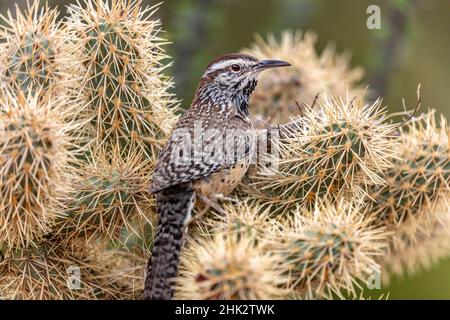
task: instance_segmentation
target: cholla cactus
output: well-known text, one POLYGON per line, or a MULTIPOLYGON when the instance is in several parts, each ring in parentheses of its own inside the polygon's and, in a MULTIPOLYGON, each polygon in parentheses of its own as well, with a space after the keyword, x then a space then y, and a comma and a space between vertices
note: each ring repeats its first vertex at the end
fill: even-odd
POLYGON ((123 250, 115 248, 111 248, 108 241, 96 241, 95 250, 91 250, 88 256, 95 268, 91 268, 90 272, 86 274, 86 281, 96 287, 96 299, 141 299, 142 290, 143 286, 146 266, 149 257, 127 250, 123 250))
POLYGON ((411 217, 397 228, 390 238, 390 245, 386 255, 380 259, 380 263, 384 272, 382 273, 384 282, 388 283, 392 274, 400 276, 413 275, 420 270, 425 270, 450 256, 450 209, 447 195, 433 207, 423 209, 420 215, 411 217))
MULTIPOLYGON (((274 123, 285 123, 294 115, 299 112, 296 102, 300 104, 304 102, 311 105, 317 95, 326 90, 333 98, 346 97, 361 97, 364 91, 357 83, 362 77, 364 71, 360 68, 350 69, 349 64, 349 54, 336 54, 335 49, 329 45, 319 56, 315 48, 317 37, 313 32, 286 31, 282 33, 280 41, 277 41, 274 35, 269 35, 267 42, 260 37, 256 38, 256 43, 249 49, 244 49, 245 52, 260 58, 272 59, 276 58, 289 61, 293 67, 276 69, 269 74, 262 74, 258 82, 258 90, 252 95, 251 106, 258 114, 258 118, 270 120, 274 123)), ((319 95, 319 102, 324 101, 319 95)))
POLYGON ((1 93, 0 112, 0 243, 9 246, 27 246, 35 243, 43 235, 49 231, 49 226, 57 217, 65 215, 60 201, 65 199, 70 188, 67 177, 70 175, 73 158, 71 140, 68 132, 73 129, 73 125, 64 121, 65 116, 61 108, 65 101, 51 100, 45 102, 40 100, 37 95, 28 97, 21 103, 6 90, 1 93))
POLYGON ((85 119, 87 132, 92 127, 97 144, 106 148, 118 146, 126 153, 140 149, 144 149, 149 158, 153 158, 160 149, 175 119, 174 111, 169 108, 174 102, 173 96, 166 91, 173 84, 161 73, 165 67, 161 64, 161 60, 167 57, 161 47, 165 43, 157 34, 159 30, 159 21, 148 19, 157 8, 153 7, 140 10, 140 1, 127 0, 97 1, 85 0, 82 5, 69 5, 69 16, 67 24, 71 46, 71 51, 79 68, 83 70, 84 75, 77 93, 83 94, 84 105, 80 109, 79 116, 85 119))
POLYGON ((72 251, 48 241, 44 241, 38 245, 32 247, 20 248, 16 248, 5 251, 1 250, 2 256, 0 263, 0 271, 2 275, 0 282, 0 293, 2 299, 86 299, 94 297, 94 288, 84 281, 87 271, 92 267, 84 255, 84 249, 79 248, 76 250, 72 251), (75 276, 74 280, 72 284, 77 287, 71 288, 69 284, 70 276, 75 276))
POLYGON ((326 95, 324 102, 316 112, 309 110, 306 116, 295 121, 293 126, 277 140, 273 138, 274 150, 264 161, 257 172, 250 176, 252 188, 244 187, 254 198, 262 198, 264 202, 277 206, 273 210, 286 211, 293 207, 306 205, 314 206, 316 202, 343 196, 350 198, 355 197, 361 199, 365 196, 370 185, 380 185, 384 183, 381 176, 383 172, 391 167, 395 148, 395 141, 393 134, 396 126, 382 122, 382 118, 385 113, 379 99, 371 105, 357 105, 352 101, 337 101, 326 95))
POLYGON ((55 93, 57 88, 61 88, 63 76, 63 71, 64 59, 61 54, 64 44, 61 37, 60 24, 56 22, 58 11, 47 7, 39 9, 39 1, 35 1, 24 13, 17 6, 15 18, 9 11, 7 17, 2 17, 7 25, 1 27, 3 31, 0 38, 0 42, 4 42, 1 52, 2 72, 2 81, 13 88, 18 94, 24 97, 37 94, 48 95, 55 93))
MULTIPOLYGON (((112 257, 109 251, 99 252, 95 245, 88 244, 80 239, 72 242, 70 247, 54 241, 45 240, 33 247, 16 248, 5 250, 1 248, 0 272, 2 276, 0 280, 0 299, 7 299, 112 299, 135 298, 139 289, 144 275, 138 275, 136 271, 142 271, 142 267, 138 268, 132 266, 130 262, 124 263, 125 256, 116 253, 112 257)), ((125 257, 130 261, 130 254, 125 257)))
POLYGON ((277 257, 268 252, 263 252, 260 246, 255 246, 254 240, 246 237, 228 237, 220 234, 210 238, 206 238, 190 244, 189 248, 182 252, 180 275, 177 281, 175 297, 181 299, 203 299, 207 300, 230 299, 275 299, 284 296, 284 290, 280 287, 283 283, 283 278, 277 269, 278 263, 277 257))
POLYGON ((341 200, 334 205, 329 203, 316 207, 313 211, 307 212, 297 211, 287 228, 281 229, 278 238, 283 240, 274 243, 274 250, 279 252, 286 262, 282 265, 289 279, 288 287, 295 290, 301 296, 307 299, 333 296, 335 294, 339 295, 342 290, 346 290, 351 294, 355 294, 354 287, 358 285, 358 281, 364 281, 368 275, 380 269, 375 259, 382 254, 387 242, 387 235, 382 227, 373 227, 371 218, 363 215, 360 206, 341 200))
MULTIPOLYGON (((80 236, 87 242, 109 241, 109 247, 100 251, 114 260, 115 255, 134 255, 144 259, 152 244, 153 226, 155 215, 154 201, 148 192, 151 175, 156 158, 176 119, 173 94, 167 93, 173 82, 161 73, 165 67, 161 61, 167 57, 161 47, 166 42, 158 36, 159 20, 150 19, 157 7, 141 9, 141 1, 95 1, 87 0, 69 7, 69 16, 66 23, 68 48, 67 53, 74 56, 72 70, 80 70, 81 78, 74 91, 79 95, 70 97, 82 102, 74 117, 84 122, 83 131, 92 139, 83 164, 77 169, 75 201, 70 203, 66 219, 59 219, 54 236, 67 243, 80 236)), ((136 297, 138 287, 131 285, 128 289, 124 289, 122 297, 136 297)), ((113 267, 110 275, 117 274, 119 268, 113 267)), ((121 271, 125 278, 135 278, 128 274, 121 271)), ((121 281, 122 285, 126 286, 126 281, 121 281)))
POLYGON ((92 153, 92 159, 80 167, 74 186, 75 193, 73 197, 74 201, 70 204, 67 210, 67 216, 60 220, 57 227, 62 235, 57 236, 68 239, 81 235, 87 239, 103 235, 112 240, 123 239, 126 243, 123 233, 134 233, 136 237, 141 237, 142 243, 152 239, 145 239, 145 224, 152 224, 151 216, 154 211, 153 200, 148 192, 153 163, 148 160, 141 154, 137 153, 126 155, 121 154, 117 149, 110 151, 99 149, 92 153))
POLYGON ((201 227, 205 226, 207 228, 202 232, 198 232, 203 236, 207 236, 211 234, 222 234, 226 236, 232 236, 237 237, 238 240, 242 238, 252 239, 256 242, 263 240, 271 239, 274 231, 277 227, 278 221, 270 218, 270 210, 257 203, 243 200, 242 203, 237 204, 227 203, 225 204, 224 209, 227 213, 225 216, 221 214, 214 214, 201 223, 201 227))
POLYGON ((395 162, 393 167, 385 173, 384 178, 388 184, 381 187, 374 187, 371 195, 374 200, 369 210, 375 213, 379 218, 395 225, 402 222, 409 216, 417 214, 433 206, 439 199, 448 197, 450 189, 450 144, 448 135, 450 130, 443 116, 438 127, 433 110, 418 120, 413 121, 401 132, 399 145, 400 159, 395 162))

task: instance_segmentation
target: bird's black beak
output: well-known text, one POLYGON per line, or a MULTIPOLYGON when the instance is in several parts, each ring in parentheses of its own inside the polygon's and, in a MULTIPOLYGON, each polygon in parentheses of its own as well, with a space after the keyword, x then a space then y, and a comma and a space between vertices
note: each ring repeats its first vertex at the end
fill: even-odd
POLYGON ((267 69, 272 68, 284 67, 291 66, 291 64, 285 61, 279 60, 261 60, 257 66, 256 69, 259 70, 263 70, 267 69))

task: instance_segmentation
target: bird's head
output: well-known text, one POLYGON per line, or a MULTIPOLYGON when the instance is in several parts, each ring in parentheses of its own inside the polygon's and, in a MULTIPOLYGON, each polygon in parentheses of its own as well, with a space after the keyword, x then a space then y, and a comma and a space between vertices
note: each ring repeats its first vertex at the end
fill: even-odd
POLYGON ((240 54, 229 54, 221 56, 216 59, 209 64, 201 79, 210 82, 212 82, 220 86, 223 90, 227 90, 233 93, 244 90, 250 86, 255 86, 258 76, 263 71, 272 68, 291 66, 288 62, 277 60, 260 60, 250 55, 238 53, 240 54))

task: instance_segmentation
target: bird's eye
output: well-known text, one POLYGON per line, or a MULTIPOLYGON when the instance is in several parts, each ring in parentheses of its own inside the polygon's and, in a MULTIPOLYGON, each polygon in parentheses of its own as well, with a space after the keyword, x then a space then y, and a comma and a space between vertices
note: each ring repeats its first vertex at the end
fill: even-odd
POLYGON ((241 69, 240 65, 236 64, 235 64, 231 65, 231 67, 232 71, 237 72, 239 72, 241 69))

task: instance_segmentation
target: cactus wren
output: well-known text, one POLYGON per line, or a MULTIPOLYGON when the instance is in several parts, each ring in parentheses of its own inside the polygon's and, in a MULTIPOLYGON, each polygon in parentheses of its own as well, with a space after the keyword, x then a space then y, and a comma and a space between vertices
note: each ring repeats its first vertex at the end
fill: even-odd
POLYGON ((160 156, 155 168, 150 192, 156 194, 156 203, 158 214, 158 226, 145 282, 144 299, 170 299, 173 294, 172 282, 177 275, 180 251, 184 232, 196 199, 211 199, 217 194, 226 194, 232 191, 246 172, 251 154, 247 133, 253 128, 248 111, 249 99, 257 84, 257 78, 261 71, 271 68, 289 66, 287 62, 275 60, 259 60, 246 54, 230 54, 221 56, 209 64, 200 81, 190 108, 178 121, 160 156))

